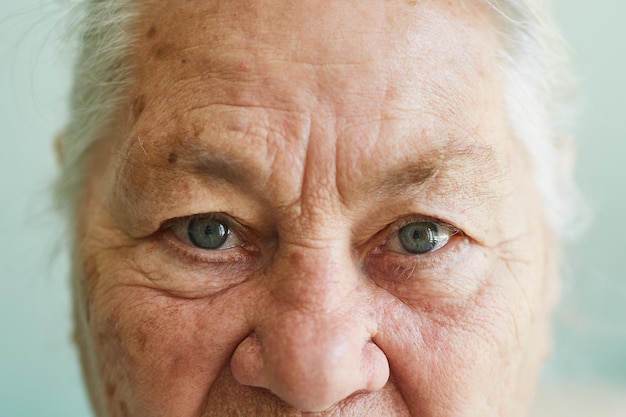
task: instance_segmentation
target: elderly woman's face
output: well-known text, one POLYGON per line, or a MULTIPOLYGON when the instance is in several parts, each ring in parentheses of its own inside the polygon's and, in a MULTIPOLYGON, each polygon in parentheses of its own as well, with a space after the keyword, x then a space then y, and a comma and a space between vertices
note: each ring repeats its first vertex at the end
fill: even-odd
POLYGON ((417 2, 361 1, 323 2, 173 1, 152 3, 134 27, 139 38, 134 55, 135 78, 127 113, 99 145, 81 208, 77 253, 79 339, 94 401, 103 414, 122 417, 293 416, 506 416, 519 414, 531 394, 539 365, 547 349, 547 320, 554 277, 552 237, 546 227, 525 154, 509 129, 496 56, 497 47, 486 9, 439 1, 417 2))

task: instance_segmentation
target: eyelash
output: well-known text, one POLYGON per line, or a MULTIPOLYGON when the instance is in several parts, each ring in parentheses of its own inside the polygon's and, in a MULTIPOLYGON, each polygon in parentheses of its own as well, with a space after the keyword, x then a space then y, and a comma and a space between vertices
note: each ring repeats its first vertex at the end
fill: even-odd
POLYGON ((254 252, 252 246, 246 243, 244 228, 235 220, 228 216, 221 213, 208 213, 176 218, 167 221, 161 228, 166 240, 175 251, 195 263, 225 264, 230 263, 241 263, 249 261, 250 254, 254 252), (178 227, 185 228, 191 220, 204 218, 214 219, 226 224, 229 230, 229 236, 234 236, 238 239, 240 243, 226 248, 211 250, 204 249, 194 246, 187 238, 181 239, 175 229, 178 227))

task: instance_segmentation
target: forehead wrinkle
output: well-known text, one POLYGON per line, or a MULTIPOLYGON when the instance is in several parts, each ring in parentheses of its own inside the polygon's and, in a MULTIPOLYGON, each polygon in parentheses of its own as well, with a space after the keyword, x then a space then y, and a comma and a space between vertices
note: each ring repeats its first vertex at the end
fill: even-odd
MULTIPOLYGON (((416 169, 412 171, 414 171, 405 182, 409 183, 424 182, 428 177, 432 177, 437 175, 439 172, 431 167, 431 169, 416 169)), ((264 51, 259 52, 255 49, 259 55, 252 54, 251 58, 257 58, 261 57, 263 60, 255 62, 254 60, 247 63, 251 65, 244 69, 246 70, 242 74, 250 76, 256 79, 258 76, 259 71, 253 70, 253 66, 259 64, 260 61, 261 64, 273 61, 262 52, 264 51)), ((296 54, 292 57, 291 54, 293 50, 286 48, 290 53, 289 55, 290 57, 289 61, 293 63, 294 62, 301 62, 305 64, 304 67, 306 68, 311 67, 311 62, 316 62, 310 58, 312 57, 305 55, 300 55, 296 54)), ((239 92, 236 98, 239 100, 244 100, 247 107, 248 106, 252 106, 259 105, 259 102, 256 102, 251 99, 252 96, 248 96, 241 92, 239 92)), ((279 92, 279 96, 291 97, 295 94, 298 94, 298 89, 292 89, 288 94, 284 94, 283 95, 284 91, 279 92)), ((283 79, 283 77, 287 77, 287 75, 283 73, 278 72, 277 74, 282 74, 278 76, 277 84, 279 84, 283 79)), ((267 100, 262 100, 263 107, 266 107, 275 105, 275 102, 267 103, 267 100)), ((273 62, 280 62, 284 57, 284 55, 274 55, 275 61, 273 62)), ((338 69, 337 62, 333 61, 328 68, 338 69)), ((228 39, 228 43, 232 49, 233 45, 237 43, 228 39)), ((294 100, 289 100, 291 101, 283 103, 292 106, 294 105, 294 100)), ((321 54, 325 61, 328 61, 328 56, 325 54, 321 54)), ((299 48, 295 51, 300 52, 304 51, 304 48, 299 48)), ((217 51, 212 49, 210 54, 215 55, 217 51)), ((273 89, 265 89, 275 91, 276 85, 272 85, 273 89)), ((236 65, 237 63, 235 59, 233 62, 229 64, 236 65)), ((233 71, 228 70, 228 74, 233 75, 233 71)), ((246 50, 250 49, 248 45, 243 51, 248 51, 246 50)), ((188 66, 192 61, 188 60, 186 65, 188 66)), ((197 91, 198 86, 194 86, 194 91, 197 91)), ((367 52, 369 48, 363 48, 364 51, 367 52)), ((274 170, 270 170, 270 174, 274 174, 274 170)), ((197 76, 198 80, 202 79, 201 76, 197 76)), ((188 37, 189 40, 196 38, 188 37)), ((225 102, 222 104, 226 105, 229 104, 225 102)), ((388 91, 386 91, 387 96, 389 96, 388 91)), ((341 55, 341 58, 344 58, 344 55, 341 55)), ((353 79, 349 78, 347 79, 350 81, 353 79)), ((278 106, 283 110, 282 106, 278 106)), ((335 157, 335 161, 339 160, 335 157)), ((191 50, 186 51, 191 53, 191 50)), ((465 61, 465 57, 463 57, 464 62, 465 61)), ((179 85, 175 87, 178 89, 179 85)), ((436 62, 439 63, 445 63, 443 62, 436 62)), ((233 69, 238 67, 234 66, 233 69)), ((202 68, 205 70, 208 68, 202 68)), ((324 83, 323 85, 329 85, 324 83)), ((190 93, 189 96, 193 96, 190 93)), ((306 97, 310 97, 307 94, 306 97)), ((335 153, 338 151, 335 149, 335 153)), ((233 155, 237 155, 234 152, 233 155)), ((246 156, 250 156, 247 153, 246 156)), ((231 99, 230 95, 228 98, 231 99)), ((401 92, 403 90, 400 88, 401 92)), ((179 68, 183 68, 182 66, 179 68)), ((209 50, 206 51, 209 52, 209 50)), ((337 180, 337 178, 334 179, 337 180)))

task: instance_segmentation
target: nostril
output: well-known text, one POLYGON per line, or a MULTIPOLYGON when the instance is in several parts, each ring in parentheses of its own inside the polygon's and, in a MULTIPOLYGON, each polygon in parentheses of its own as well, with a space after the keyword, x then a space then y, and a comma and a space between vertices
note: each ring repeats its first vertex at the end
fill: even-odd
POLYGON ((361 372, 366 382, 365 391, 373 392, 382 389, 386 384, 389 378, 390 374, 389 364, 386 355, 374 342, 370 341, 364 345, 362 353, 361 372))
POLYGON ((263 373, 263 359, 262 346, 260 340, 256 334, 252 333, 241 342, 236 349, 231 359, 231 371, 235 379, 239 384, 258 387, 265 387, 265 383, 263 373))

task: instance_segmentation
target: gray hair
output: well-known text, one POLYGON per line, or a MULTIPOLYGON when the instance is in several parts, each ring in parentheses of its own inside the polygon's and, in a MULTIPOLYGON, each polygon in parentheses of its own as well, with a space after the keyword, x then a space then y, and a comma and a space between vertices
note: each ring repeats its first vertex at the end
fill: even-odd
MULTIPOLYGON (((497 28, 502 44, 500 60, 505 81, 505 99, 511 124, 517 137, 523 144, 533 165, 536 184, 543 199, 547 222, 560 238, 569 238, 577 228, 578 194, 571 175, 569 150, 564 146, 569 138, 572 118, 572 93, 574 84, 567 52, 543 0, 484 0, 496 13, 497 28)), ((73 89, 71 94, 69 123, 59 145, 63 161, 55 189, 56 202, 69 221, 69 226, 73 229, 77 207, 85 180, 91 148, 114 123, 122 107, 127 102, 131 84, 131 56, 137 34, 132 31, 132 24, 139 14, 140 2, 127 0, 84 0, 76 7, 74 32, 79 34, 73 89)))
POLYGON ((572 135, 576 105, 575 94, 577 85, 564 41, 551 17, 545 0, 485 0, 500 16, 498 29, 503 47, 500 53, 502 72, 505 79, 505 99, 512 127, 516 136, 523 144, 534 168, 534 178, 544 203, 544 210, 547 222, 561 239, 574 239, 586 226, 586 213, 583 200, 573 179, 574 149, 572 135))

